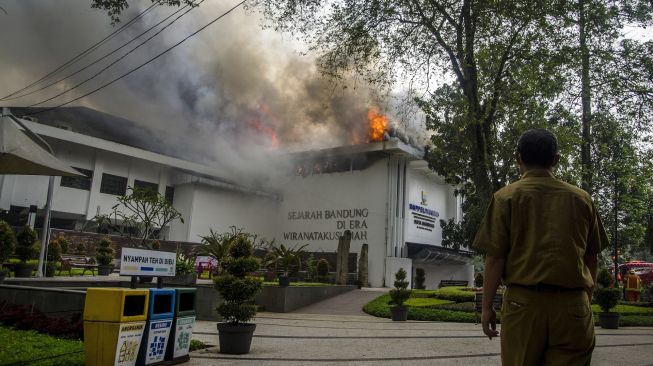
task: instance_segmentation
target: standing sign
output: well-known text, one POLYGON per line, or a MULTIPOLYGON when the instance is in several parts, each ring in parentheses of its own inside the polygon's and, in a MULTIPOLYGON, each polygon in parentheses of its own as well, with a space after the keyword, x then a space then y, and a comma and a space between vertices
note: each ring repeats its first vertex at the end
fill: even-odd
POLYGON ((181 317, 176 319, 175 335, 174 344, 173 358, 177 358, 185 356, 189 353, 190 342, 193 332, 195 321, 194 315, 189 317, 181 317))
POLYGON ((121 254, 120 275, 127 276, 142 276, 165 277, 171 277, 175 276, 176 264, 176 253, 151 250, 147 250, 131 248, 122 248, 121 254))
POLYGON ((165 320, 154 320, 148 322, 149 329, 148 330, 148 336, 146 353, 145 358, 145 365, 162 361, 164 360, 166 345, 168 341, 172 324, 172 319, 167 319, 165 320))
POLYGON ((120 325, 120 327, 116 349, 115 361, 115 365, 124 366, 134 366, 136 362, 138 353, 145 327, 145 322, 134 322, 132 323, 125 323, 120 325))

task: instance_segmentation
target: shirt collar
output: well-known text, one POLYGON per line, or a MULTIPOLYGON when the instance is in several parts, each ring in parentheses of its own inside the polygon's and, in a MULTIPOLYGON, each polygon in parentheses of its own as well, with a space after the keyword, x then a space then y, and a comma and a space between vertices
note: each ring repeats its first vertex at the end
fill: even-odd
POLYGON ((547 169, 543 169, 535 168, 536 169, 531 169, 524 173, 521 177, 522 179, 524 178, 539 177, 543 177, 554 178, 554 177, 551 171, 547 169))

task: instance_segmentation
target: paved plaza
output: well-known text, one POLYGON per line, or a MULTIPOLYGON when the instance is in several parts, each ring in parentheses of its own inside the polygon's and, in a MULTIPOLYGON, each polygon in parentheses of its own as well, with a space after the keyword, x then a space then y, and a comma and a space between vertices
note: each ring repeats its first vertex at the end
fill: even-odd
MULTIPOLYGON (((353 291, 291 313, 260 313, 256 320, 257 326, 250 353, 244 356, 218 354, 216 322, 198 322, 195 338, 214 346, 205 350, 194 352, 189 365, 373 365, 500 365, 500 345, 498 339, 489 340, 482 334, 480 325, 456 323, 407 321, 397 322, 361 314, 360 306, 382 292, 368 290, 364 291, 353 291)), ((653 327, 623 327, 617 330, 608 330, 597 328, 597 346, 594 353, 592 365, 653 365, 653 327)))

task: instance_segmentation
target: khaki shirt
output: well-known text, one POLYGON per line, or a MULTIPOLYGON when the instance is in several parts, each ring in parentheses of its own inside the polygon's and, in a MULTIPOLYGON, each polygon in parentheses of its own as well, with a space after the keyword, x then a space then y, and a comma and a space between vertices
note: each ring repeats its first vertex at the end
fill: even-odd
POLYGON ((550 171, 541 169, 527 171, 520 180, 501 189, 494 194, 485 216, 476 235, 473 246, 477 250, 492 256, 506 259, 503 277, 506 284, 534 285, 540 283, 573 288, 593 286, 593 280, 583 258, 587 254, 597 254, 608 246, 609 242, 597 211, 589 195, 583 190, 554 178, 550 171))

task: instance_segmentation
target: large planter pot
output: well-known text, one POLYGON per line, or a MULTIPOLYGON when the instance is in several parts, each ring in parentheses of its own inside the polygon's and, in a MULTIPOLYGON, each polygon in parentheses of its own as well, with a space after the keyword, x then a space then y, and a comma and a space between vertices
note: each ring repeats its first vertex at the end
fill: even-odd
POLYGON ((279 276, 278 278, 279 282, 279 286, 282 287, 288 287, 290 284, 290 278, 286 276, 279 276))
POLYGON ((16 263, 14 267, 15 277, 19 277, 23 278, 32 276, 32 272, 34 269, 34 265, 26 263, 16 263))
POLYGON ((252 339, 256 324, 246 324, 234 325, 227 323, 218 323, 217 326, 219 337, 220 353, 231 354, 244 354, 249 353, 252 339))
POLYGON ((46 265, 45 276, 48 277, 54 277, 56 272, 56 270, 57 268, 55 263, 49 263, 46 265))
POLYGON ((599 323, 602 328, 607 329, 618 329, 619 323, 619 319, 620 315, 619 313, 609 312, 602 312, 600 313, 599 314, 599 323))
POLYGON ((394 307, 396 308, 391 308, 391 319, 394 321, 406 321, 407 319, 408 313, 408 309, 404 307, 400 308, 401 307, 394 307))
POLYGON ((111 274, 113 272, 114 266, 110 264, 111 265, 98 265, 98 275, 101 276, 107 276, 111 274))

